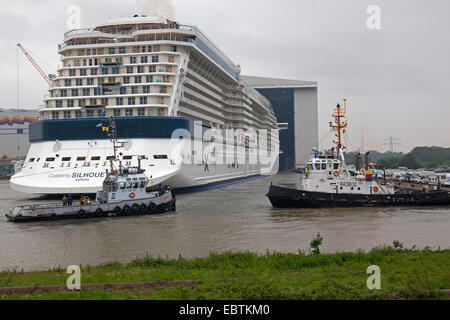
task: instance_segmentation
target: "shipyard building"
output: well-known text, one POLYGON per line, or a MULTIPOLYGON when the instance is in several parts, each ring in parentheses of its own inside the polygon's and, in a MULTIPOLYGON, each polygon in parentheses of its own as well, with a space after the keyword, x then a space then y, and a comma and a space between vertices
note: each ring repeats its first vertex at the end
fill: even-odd
POLYGON ((280 157, 279 170, 284 171, 291 170, 303 166, 311 157, 312 149, 318 146, 318 90, 317 82, 309 81, 290 80, 250 76, 242 76, 244 80, 268 99, 271 103, 277 119, 278 123, 287 123, 287 129, 281 130, 279 135, 280 143, 280 157))
POLYGON ((30 146, 29 140, 28 127, 29 123, 39 120, 38 109, 16 109, 0 108, 0 158, 9 158, 25 157, 30 146))

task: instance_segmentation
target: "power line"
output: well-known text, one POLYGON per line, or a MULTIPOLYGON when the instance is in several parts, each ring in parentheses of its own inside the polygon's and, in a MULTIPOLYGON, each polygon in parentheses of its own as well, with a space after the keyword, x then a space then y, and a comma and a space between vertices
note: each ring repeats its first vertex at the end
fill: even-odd
POLYGON ((397 145, 401 145, 401 140, 393 135, 389 135, 382 141, 386 141, 382 144, 385 145, 389 145, 389 150, 392 154, 394 151, 394 146, 397 145))

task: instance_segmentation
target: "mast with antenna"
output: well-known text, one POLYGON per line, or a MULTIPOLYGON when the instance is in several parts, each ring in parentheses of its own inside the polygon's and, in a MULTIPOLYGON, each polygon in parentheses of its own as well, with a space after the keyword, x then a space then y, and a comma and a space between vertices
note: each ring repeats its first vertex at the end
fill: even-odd
POLYGON ((335 107, 332 116, 334 119, 334 123, 332 122, 329 123, 330 128, 332 132, 335 132, 335 137, 336 135, 337 141, 333 139, 333 143, 335 143, 337 147, 337 157, 338 157, 342 148, 343 148, 342 143, 342 134, 345 133, 345 129, 347 128, 347 121, 343 119, 345 117, 346 109, 346 103, 347 99, 343 99, 344 104, 342 108, 340 104, 339 104, 335 107))

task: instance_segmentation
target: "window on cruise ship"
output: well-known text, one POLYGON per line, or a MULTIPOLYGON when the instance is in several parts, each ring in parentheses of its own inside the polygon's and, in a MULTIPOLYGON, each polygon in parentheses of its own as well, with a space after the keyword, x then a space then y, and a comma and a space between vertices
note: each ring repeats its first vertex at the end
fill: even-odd
POLYGON ((138 66, 137 70, 138 68, 137 72, 140 73, 145 73, 145 71, 144 66, 138 66))
POLYGON ((62 102, 63 104, 62 100, 56 100, 56 108, 61 108, 62 106, 62 102))
POLYGON ((146 82, 148 83, 152 83, 153 81, 153 76, 152 75, 148 75, 147 77, 146 75, 146 82))
POLYGON ((91 161, 96 161, 100 160, 101 157, 99 156, 92 156, 91 159, 91 161))
POLYGON ((147 97, 140 97, 140 104, 147 104, 147 97))
POLYGON ((129 84, 130 82, 130 77, 128 76, 124 76, 126 77, 123 77, 124 84, 129 84))
POLYGON ((100 109, 97 111, 98 117, 104 117, 105 115, 105 113, 103 109, 100 109))
POLYGON ((75 80, 76 82, 76 86, 82 86, 82 79, 77 79, 75 80))
POLYGON ((88 88, 83 88, 83 96, 90 96, 90 89, 88 88))
POLYGON ((108 75, 109 73, 109 71, 107 67, 103 67, 102 69, 101 67, 101 74, 104 75, 108 75))
POLYGON ((177 52, 177 47, 175 46, 171 46, 171 51, 173 52, 177 52))
POLYGON ((119 54, 125 54, 126 52, 126 48, 124 47, 120 47, 119 50, 119 54))
POLYGON ((101 98, 101 105, 106 106, 108 106, 108 98, 101 98))
POLYGON ((143 93, 150 93, 150 86, 143 86, 143 93))
POLYGON ((71 159, 71 157, 63 157, 61 160, 61 161, 66 162, 70 161, 71 159))
POLYGON ((78 96, 78 89, 72 89, 72 96, 78 96))
POLYGON ((141 83, 142 81, 142 77, 140 76, 136 76, 134 80, 136 80, 133 82, 137 83, 141 83))
POLYGON ((131 86, 131 93, 133 94, 137 94, 138 92, 138 87, 137 86, 133 86, 132 88, 131 86))
POLYGON ((86 69, 80 69, 80 76, 86 76, 86 69))
POLYGON ((159 56, 152 56, 152 62, 154 63, 159 62, 159 56))
POLYGON ((52 113, 52 119, 59 119, 59 112, 56 111, 52 111, 51 115, 52 113))
POLYGON ((141 62, 142 63, 147 63, 148 61, 148 57, 146 56, 141 56, 141 60, 140 58, 141 62))
POLYGON ((138 108, 137 110, 138 116, 145 116, 145 109, 143 108, 138 108))
POLYGON ((94 114, 93 110, 87 110, 86 113, 86 117, 89 117, 90 118, 94 116, 94 114))
POLYGON ((97 69, 91 69, 91 75, 97 75, 98 74, 97 69))
POLYGON ((94 83, 94 79, 92 78, 88 78, 87 81, 87 85, 93 85, 94 83))
POLYGON ((156 66, 152 65, 154 66, 149 66, 149 72, 156 72, 156 66))
POLYGON ((65 79, 65 86, 67 87, 71 86, 71 79, 65 79))
POLYGON ((81 118, 82 116, 82 114, 80 110, 76 110, 75 113, 75 117, 77 118, 81 118))
POLYGON ((76 70, 74 69, 70 69, 69 72, 69 76, 73 77, 74 76, 76 75, 76 70))
POLYGON ((127 88, 125 87, 121 87, 120 90, 120 94, 122 95, 127 94, 127 88))
POLYGON ((109 54, 115 54, 115 48, 109 48, 108 51, 109 54))
POLYGON ((133 66, 127 66, 126 69, 127 74, 132 74, 133 72, 133 66))
POLYGON ((121 115, 121 110, 119 109, 114 109, 113 112, 114 117, 120 117, 121 115))
POLYGON ((136 57, 130 57, 130 64, 136 64, 136 57))
POLYGON ((113 67, 112 70, 112 74, 118 74, 121 72, 119 70, 121 69, 118 67, 113 67))
POLYGON ((67 95, 67 89, 61 89, 60 91, 61 97, 66 97, 67 95))
POLYGON ((124 110, 126 111, 125 112, 126 116, 133 116, 133 110, 132 108, 128 108, 124 110))
POLYGON ((116 98, 116 105, 123 105, 123 98, 116 98))
POLYGON ((85 161, 86 159, 86 157, 77 157, 77 161, 85 161))
POLYGON ((97 99, 90 99, 90 105, 95 106, 93 105, 97 105, 97 99))
POLYGON ((74 107, 74 100, 70 100, 72 99, 68 100, 67 101, 67 107, 71 108, 74 107))

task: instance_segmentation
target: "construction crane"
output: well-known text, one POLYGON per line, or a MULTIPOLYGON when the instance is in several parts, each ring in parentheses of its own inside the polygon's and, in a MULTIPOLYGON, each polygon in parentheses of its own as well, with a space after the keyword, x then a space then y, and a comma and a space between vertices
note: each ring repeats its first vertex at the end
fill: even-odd
POLYGON ((17 45, 28 59, 36 69, 39 73, 49 85, 50 87, 54 87, 54 83, 53 82, 40 67, 34 60, 26 49, 19 43, 17 45))

